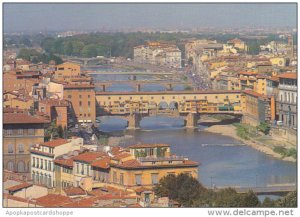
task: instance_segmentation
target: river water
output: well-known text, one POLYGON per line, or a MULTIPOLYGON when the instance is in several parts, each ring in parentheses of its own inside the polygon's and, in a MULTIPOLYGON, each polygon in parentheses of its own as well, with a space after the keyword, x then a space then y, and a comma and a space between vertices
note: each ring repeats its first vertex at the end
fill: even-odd
MULTIPOLYGON (((172 152, 178 155, 186 156, 190 159, 200 163, 199 170, 199 181, 208 188, 214 185, 217 187, 231 186, 252 187, 261 187, 271 185, 294 183, 296 182, 296 164, 280 160, 264 154, 250 147, 243 145, 238 141, 230 137, 204 131, 204 126, 199 125, 199 129, 193 130, 186 130, 183 126, 183 120, 179 118, 155 117, 144 118, 141 122, 141 130, 131 131, 126 130, 126 121, 118 118, 110 117, 98 117, 101 121, 100 130, 118 135, 131 135, 132 139, 124 141, 122 145, 126 146, 137 143, 165 143, 170 144, 172 152)), ((101 80, 113 80, 130 79, 125 75, 113 77, 109 75, 95 75, 93 78, 101 80)), ((134 88, 124 85, 118 85, 110 87, 109 91, 134 91, 134 88)), ((146 91, 160 91, 164 88, 154 84, 149 87, 144 87, 146 91)), ((183 87, 177 87, 179 91, 183 87)), ((136 79, 145 79, 145 77, 140 78, 136 79)), ((146 79, 152 79, 147 76, 146 79)))

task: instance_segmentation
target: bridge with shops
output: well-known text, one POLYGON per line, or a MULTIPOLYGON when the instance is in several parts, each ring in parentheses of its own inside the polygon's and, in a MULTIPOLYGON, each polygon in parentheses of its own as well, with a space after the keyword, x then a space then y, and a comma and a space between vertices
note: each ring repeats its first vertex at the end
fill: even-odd
POLYGON ((134 87, 137 92, 140 92, 142 87, 146 85, 157 84, 163 86, 166 90, 171 91, 172 91, 174 87, 179 85, 183 85, 186 87, 188 87, 193 88, 193 84, 189 82, 181 81, 171 81, 173 80, 168 81, 159 79, 154 79, 152 80, 128 80, 108 81, 94 81, 94 84, 96 88, 100 88, 101 91, 104 92, 111 86, 113 85, 124 84, 134 87))
POLYGON ((167 91, 163 92, 96 92, 97 112, 97 116, 103 115, 112 116, 117 116, 126 119, 128 123, 128 129, 135 129, 139 128, 141 119, 144 117, 161 115, 166 116, 183 118, 187 128, 196 128, 201 114, 227 114, 241 116, 242 114, 242 91, 167 91))

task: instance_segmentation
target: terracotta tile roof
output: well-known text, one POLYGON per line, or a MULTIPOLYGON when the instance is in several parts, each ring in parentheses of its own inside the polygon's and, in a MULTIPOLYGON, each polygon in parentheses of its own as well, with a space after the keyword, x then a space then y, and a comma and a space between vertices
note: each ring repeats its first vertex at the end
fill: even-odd
POLYGON ((41 144, 42 146, 51 147, 55 147, 63 145, 67 143, 69 143, 69 141, 65 139, 57 139, 55 140, 49 141, 41 144))
POLYGON ((276 76, 275 76, 268 77, 268 80, 270 80, 274 81, 279 82, 279 78, 276 76))
POLYGON ((134 204, 129 205, 126 207, 131 208, 143 208, 139 203, 136 203, 134 204))
POLYGON ((71 159, 55 159, 54 162, 56 164, 68 167, 73 168, 73 159, 69 158, 71 159))
POLYGON ((95 161, 90 165, 93 167, 101 168, 103 169, 107 169, 111 166, 109 166, 110 161, 110 157, 106 156, 108 157, 105 157, 101 159, 95 161))
POLYGON ((32 150, 31 148, 30 153, 41 155, 50 157, 54 157, 54 154, 49 153, 37 150, 33 149, 32 150))
POLYGON ((38 116, 32 116, 28 114, 20 113, 4 113, 3 116, 3 123, 6 124, 36 124, 49 123, 50 121, 42 117, 38 116))
POLYGON ((277 76, 280 78, 284 78, 293 79, 297 79, 297 73, 284 73, 277 76))
POLYGON ((98 158, 104 156, 106 156, 106 153, 102 152, 84 152, 86 153, 79 154, 79 155, 74 157, 73 160, 76 161, 82 161, 87 163, 91 163, 92 162, 98 158))
POLYGON ((268 97, 264 95, 251 90, 245 90, 244 93, 255 97, 257 98, 261 98, 268 99, 268 97))
POLYGON ((116 155, 120 153, 121 151, 121 147, 117 146, 116 147, 112 147, 111 152, 113 155, 116 155))
POLYGON ((78 89, 89 88, 93 88, 96 86, 89 84, 66 84, 65 86, 64 84, 64 89, 78 89))
POLYGON ((66 194, 68 196, 85 195, 87 194, 82 188, 78 187, 70 187, 68 188, 63 189, 63 190, 66 194))
POLYGON ((29 204, 27 203, 31 204, 35 204, 34 202, 28 199, 23 198, 15 196, 5 193, 3 193, 3 198, 12 200, 26 203, 29 204))
POLYGON ((126 147, 129 148, 146 148, 161 147, 170 147, 170 145, 168 144, 135 144, 137 145, 133 145, 126 147))
POLYGON ((63 207, 67 207, 65 208, 69 207, 72 208, 70 207, 78 208, 83 207, 81 208, 86 207, 86 208, 89 207, 93 207, 93 206, 97 200, 100 200, 96 197, 88 197, 90 198, 85 198, 80 200, 69 202, 71 203, 67 203, 61 206, 63 207))
POLYGON ((239 72, 239 74, 244 75, 256 75, 258 73, 251 71, 253 72, 249 72, 245 71, 247 72, 239 72))
POLYGON ((31 187, 33 185, 29 183, 22 183, 14 186, 12 186, 6 189, 7 190, 13 192, 21 190, 25 188, 31 187))
POLYGON ((47 195, 36 199, 36 204, 45 207, 61 207, 65 204, 73 202, 72 201, 69 197, 61 195, 55 194, 49 194, 47 195))
POLYGON ((113 160, 117 160, 118 161, 124 158, 126 158, 132 156, 131 154, 124 152, 122 153, 121 153, 112 157, 113 160))

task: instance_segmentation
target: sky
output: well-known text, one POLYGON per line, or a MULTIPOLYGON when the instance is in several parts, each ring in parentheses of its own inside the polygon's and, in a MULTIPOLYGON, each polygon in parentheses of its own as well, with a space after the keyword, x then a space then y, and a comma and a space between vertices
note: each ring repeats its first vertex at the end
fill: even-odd
POLYGON ((287 26, 292 27, 296 27, 297 11, 297 4, 276 4, 272 3, 268 4, 216 4, 154 4, 141 4, 135 3, 119 4, 106 4, 102 3, 84 4, 62 4, 54 3, 50 4, 26 3, 19 4, 9 3, 5 3, 3 7, 3 12, 4 32, 33 31, 61 31, 68 30, 97 31, 105 29, 112 30, 123 28, 147 28, 176 29, 210 27, 220 28, 225 27, 243 27, 247 26, 252 27, 282 27, 287 26))

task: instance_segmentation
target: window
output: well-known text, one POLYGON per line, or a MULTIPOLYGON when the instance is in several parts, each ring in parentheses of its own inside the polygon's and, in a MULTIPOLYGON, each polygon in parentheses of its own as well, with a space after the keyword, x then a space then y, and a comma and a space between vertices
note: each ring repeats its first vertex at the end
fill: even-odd
POLYGON ((79 101, 79 106, 82 106, 82 101, 79 101))
POLYGON ((79 95, 80 100, 82 97, 82 95, 79 95))
POLYGON ((18 172, 25 172, 25 163, 23 161, 19 161, 17 165, 18 169, 18 172))
POLYGON ((79 164, 77 162, 76 167, 76 172, 79 173, 79 164))
POLYGON ((28 135, 35 135, 35 129, 28 129, 28 135))
POLYGON ((116 183, 117 183, 117 175, 115 171, 113 173, 113 182, 116 183))
POLYGON ((7 164, 7 169, 10 171, 14 171, 14 165, 13 161, 9 161, 7 164))
POLYGON ((83 176, 84 172, 84 164, 81 164, 82 168, 81 166, 81 173, 83 176))
POLYGON ((32 160, 32 167, 35 167, 35 157, 33 157, 32 160))
POLYGON ((7 129, 6 131, 5 129, 5 133, 7 136, 11 136, 12 134, 12 130, 11 129, 7 129))
POLYGON ((39 158, 36 158, 37 162, 36 167, 39 168, 39 158))
POLYGON ((91 103, 92 102, 88 101, 88 105, 90 108, 91 103))
POLYGON ((18 135, 23 135, 23 129, 18 129, 17 132, 18 135))
POLYGON ((23 144, 19 144, 18 146, 19 150, 19 153, 24 153, 24 145, 23 144))
POLYGON ((150 156, 153 156, 154 154, 154 149, 152 147, 150 150, 150 156))
POLYGON ((122 186, 124 183, 124 174, 122 173, 120 173, 120 182, 119 182, 122 186))
POLYGON ((119 97, 119 100, 123 99, 121 98, 123 97, 119 97))
POLYGON ((73 97, 70 95, 68 95, 68 98, 71 99, 73 97))
POLYGON ((13 153, 14 151, 13 144, 9 144, 8 147, 8 153, 13 153))
POLYGON ((87 174, 89 177, 89 166, 87 164, 87 174))
POLYGON ((46 171, 47 169, 47 160, 44 160, 45 168, 46 171))
POLYGON ((141 101, 143 98, 144 97, 140 97, 141 101))
POLYGON ((41 164, 40 168, 43 169, 43 159, 41 159, 41 164))
POLYGON ((90 98, 90 95, 88 95, 88 98, 90 98))
POLYGON ((141 184, 142 175, 141 174, 137 174, 136 173, 135 178, 136 185, 141 185, 142 183, 141 184))
POLYGON ((49 160, 48 166, 48 170, 51 171, 51 166, 52 166, 50 161, 49 160))
POLYGON ((158 182, 158 174, 157 173, 153 173, 152 175, 151 173, 151 180, 152 184, 157 184, 158 182))

